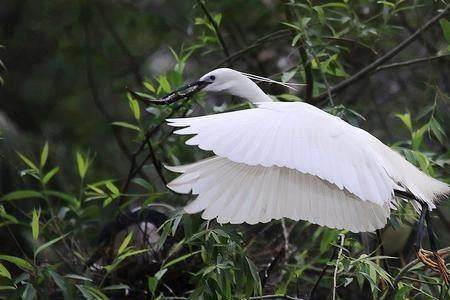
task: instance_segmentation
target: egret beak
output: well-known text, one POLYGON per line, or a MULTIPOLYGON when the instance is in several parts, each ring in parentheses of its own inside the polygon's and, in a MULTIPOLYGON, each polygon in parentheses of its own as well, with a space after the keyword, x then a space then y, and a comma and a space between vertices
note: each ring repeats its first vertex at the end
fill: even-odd
POLYGON ((207 81, 200 81, 200 80, 188 84, 174 91, 159 99, 150 99, 141 97, 138 93, 130 91, 137 99, 145 101, 146 103, 150 103, 158 105, 165 105, 177 102, 177 101, 188 98, 197 93, 211 83, 207 81))

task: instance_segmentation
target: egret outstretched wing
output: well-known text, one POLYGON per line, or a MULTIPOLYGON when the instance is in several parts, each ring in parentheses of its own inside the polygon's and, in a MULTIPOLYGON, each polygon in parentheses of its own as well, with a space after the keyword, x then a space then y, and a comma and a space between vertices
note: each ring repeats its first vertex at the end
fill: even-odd
POLYGON ((439 191, 448 191, 448 186, 425 175, 384 144, 367 132, 353 126, 336 117, 305 103, 266 102, 258 104, 258 108, 220 114, 199 117, 168 120, 170 126, 187 127, 174 132, 178 134, 196 135, 185 143, 192 145, 198 145, 201 149, 213 151, 218 156, 227 158, 231 161, 253 166, 260 165, 266 167, 276 166, 294 169, 305 174, 311 174, 329 182, 340 189, 345 189, 361 199, 381 205, 391 202, 394 190, 400 185, 414 193, 417 197, 432 204, 439 191))
POLYGON ((313 223, 339 229, 348 229, 355 232, 366 231, 373 231, 384 226, 391 210, 388 204, 381 206, 368 201, 362 201, 354 195, 331 184, 315 176, 284 167, 275 167, 253 166, 234 162, 222 157, 213 157, 193 164, 176 167, 167 167, 171 171, 184 173, 167 186, 176 192, 183 193, 191 192, 199 196, 185 208, 186 212, 193 213, 203 211, 202 218, 211 219, 217 218, 218 223, 245 223, 254 224, 260 222, 268 222, 273 219, 278 219, 285 217, 295 220, 307 220, 313 223))

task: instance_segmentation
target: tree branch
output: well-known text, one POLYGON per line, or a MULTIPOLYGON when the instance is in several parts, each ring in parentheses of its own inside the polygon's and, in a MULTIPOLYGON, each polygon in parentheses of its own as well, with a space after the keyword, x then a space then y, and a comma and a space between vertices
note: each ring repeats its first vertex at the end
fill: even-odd
POLYGON ((143 81, 142 75, 140 73, 140 69, 138 64, 135 58, 127 47, 125 42, 121 38, 115 29, 108 16, 106 13, 106 9, 100 1, 96 1, 95 3, 100 16, 108 31, 118 46, 125 55, 132 70, 135 80, 136 84, 141 85, 143 81))
MULTIPOLYGON (((227 59, 230 55, 230 53, 218 25, 214 19, 206 6, 206 4, 204 0, 198 0, 198 2, 206 16, 209 21, 213 27, 220 44, 227 59)), ((231 68, 233 64, 229 61, 228 60, 228 64, 231 68)))
POLYGON ((450 54, 446 54, 444 55, 439 55, 421 58, 418 58, 405 61, 388 64, 377 67, 373 72, 373 73, 388 69, 396 68, 401 67, 417 64, 426 62, 430 62, 436 60, 445 59, 450 57, 450 54))
MULTIPOLYGON (((395 56, 418 38, 422 33, 434 24, 447 13, 450 8, 450 4, 448 4, 443 10, 418 29, 410 36, 393 49, 370 64, 362 69, 352 76, 342 81, 329 89, 331 93, 336 93, 341 91, 363 78, 370 74, 380 66, 395 56)), ((325 92, 313 98, 315 102, 323 100, 327 98, 329 93, 325 92)))
MULTIPOLYGON (((310 296, 309 298, 310 300, 314 300, 316 290, 320 283, 323 277, 330 266, 327 262, 324 267, 322 269, 319 275, 319 276, 310 292, 310 296)), ((337 253, 338 249, 338 247, 333 247, 333 251, 329 259, 329 263, 330 262, 333 260, 337 253)))
MULTIPOLYGON (((94 103, 99 111, 109 124, 113 121, 113 119, 100 100, 94 77, 92 65, 92 53, 91 38, 89 32, 88 24, 89 20, 89 15, 90 11, 88 11, 89 7, 85 6, 82 12, 82 23, 84 31, 85 39, 85 45, 86 75, 88 84, 91 94, 94 103)), ((115 127, 112 127, 113 132, 116 141, 118 145, 121 150, 127 157, 131 162, 132 160, 130 151, 126 145, 119 132, 119 129, 115 127)))
POLYGON ((146 136, 147 146, 148 146, 149 154, 152 160, 152 163, 157 173, 164 185, 164 186, 167 185, 167 181, 162 171, 161 164, 159 160, 157 160, 153 147, 150 140, 150 136, 146 136))
POLYGON ((303 300, 305 299, 290 296, 286 295, 278 294, 279 295, 274 294, 276 295, 265 295, 253 297, 245 298, 242 300, 247 300, 245 299, 251 300, 268 299, 280 299, 297 300, 303 300))
POLYGON ((305 84, 306 84, 305 88, 304 101, 306 102, 310 102, 313 96, 314 80, 313 76, 311 63, 308 57, 307 52, 305 48, 305 44, 302 40, 302 44, 299 48, 299 53, 302 60, 302 62, 305 74, 305 84))
POLYGON ((269 34, 262 37, 258 39, 252 44, 230 55, 218 63, 215 67, 216 68, 228 62, 232 62, 240 56, 262 45, 267 42, 277 40, 285 37, 289 35, 290 35, 291 31, 290 29, 284 29, 269 34))

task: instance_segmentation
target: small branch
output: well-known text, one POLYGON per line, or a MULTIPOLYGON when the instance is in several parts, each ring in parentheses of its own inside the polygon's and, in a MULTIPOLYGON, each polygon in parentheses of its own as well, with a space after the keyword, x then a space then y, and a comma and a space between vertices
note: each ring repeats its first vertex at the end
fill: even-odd
MULTIPOLYGON (((109 113, 104 106, 100 99, 94 77, 92 64, 91 41, 88 25, 89 19, 88 15, 91 11, 86 11, 90 8, 86 6, 83 9, 82 23, 84 30, 85 39, 86 73, 88 83, 92 98, 97 108, 105 119, 110 124, 113 120, 109 113)), ((131 162, 131 154, 124 141, 120 135, 118 128, 113 127, 112 129, 117 143, 122 152, 126 155, 131 162)))
POLYGON ((226 58, 218 63, 215 67, 216 68, 221 66, 228 62, 232 62, 239 57, 244 54, 262 45, 267 42, 277 40, 285 37, 290 35, 292 30, 288 29, 284 29, 269 34, 258 39, 252 44, 230 55, 226 58))
MULTIPOLYGON (((327 262, 324 267, 322 269, 317 280, 316 281, 312 289, 311 290, 309 299, 312 300, 314 300, 315 292, 320 283, 320 282, 328 269, 329 268, 329 264, 327 262)), ((337 247, 335 247, 334 246, 333 251, 329 259, 329 263, 330 262, 333 260, 336 255, 337 251, 337 247)))
POLYGON ((421 58, 414 59, 402 62, 398 62, 390 64, 383 65, 377 68, 373 71, 373 73, 384 70, 389 69, 407 66, 426 62, 430 62, 436 60, 445 59, 450 57, 450 54, 447 54, 443 55, 439 55, 421 58))
POLYGON ((332 296, 332 300, 335 300, 336 298, 337 279, 337 272, 341 255, 342 255, 345 238, 345 234, 341 234, 339 235, 341 240, 340 247, 336 261, 336 264, 333 277, 333 287, 332 296))
MULTIPOLYGON (((204 0, 198 0, 198 2, 206 16, 209 21, 213 27, 220 44, 227 59, 230 55, 230 53, 218 25, 214 19, 206 6, 206 4, 204 0)), ((228 65, 232 68, 232 63, 228 61, 228 65)))
MULTIPOLYGON (((390 51, 367 66, 362 69, 352 76, 342 81, 334 86, 330 88, 330 93, 336 93, 341 91, 363 78, 370 74, 380 66, 395 56, 403 50, 413 42, 426 30, 434 24, 447 13, 450 8, 450 4, 448 4, 443 10, 418 29, 410 36, 402 42, 396 47, 390 51)), ((326 99, 329 95, 328 91, 313 98, 314 102, 320 101, 326 99)))
MULTIPOLYGON (((377 229, 376 232, 376 234, 380 251, 382 257, 386 256, 385 251, 384 244, 382 240, 381 233, 379 229, 377 229)), ((385 259, 382 260, 383 266, 388 273, 390 273, 390 268, 387 260, 385 259)))
POLYGON ((307 52, 305 48, 305 44, 302 40, 302 44, 299 48, 299 53, 302 60, 302 62, 305 74, 305 84, 306 84, 304 97, 304 101, 306 102, 310 102, 313 96, 314 80, 313 76, 311 63, 308 57, 308 56, 307 52))
POLYGON ((167 185, 167 181, 162 171, 161 165, 159 161, 156 157, 153 146, 152 145, 150 140, 150 136, 146 136, 147 146, 148 146, 149 154, 152 160, 152 163, 160 178, 164 185, 165 186, 167 185))
POLYGON ((94 2, 97 6, 100 16, 108 31, 118 46, 126 57, 132 70, 135 80, 136 84, 141 85, 143 81, 143 79, 140 73, 140 69, 138 64, 135 58, 127 47, 125 42, 121 38, 115 29, 112 23, 106 13, 106 8, 98 1, 94 2))
POLYGON ((303 300, 305 299, 290 296, 286 295, 282 295, 280 294, 278 295, 265 295, 253 297, 246 298, 240 299, 243 300, 251 300, 268 299, 280 299, 297 300, 303 300))

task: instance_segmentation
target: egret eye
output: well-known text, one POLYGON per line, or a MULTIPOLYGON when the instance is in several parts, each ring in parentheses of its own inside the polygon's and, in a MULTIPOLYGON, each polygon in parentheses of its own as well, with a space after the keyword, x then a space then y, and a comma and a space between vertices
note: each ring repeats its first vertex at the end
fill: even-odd
POLYGON ((216 76, 214 75, 212 75, 209 77, 211 81, 214 81, 216 78, 216 76))

